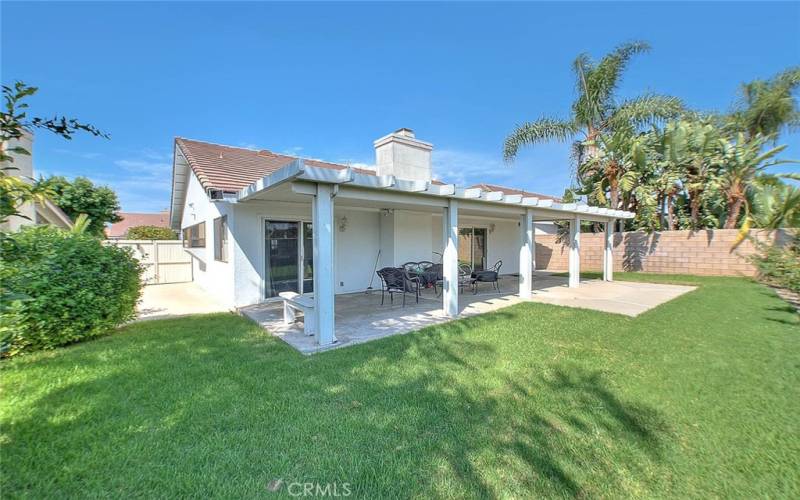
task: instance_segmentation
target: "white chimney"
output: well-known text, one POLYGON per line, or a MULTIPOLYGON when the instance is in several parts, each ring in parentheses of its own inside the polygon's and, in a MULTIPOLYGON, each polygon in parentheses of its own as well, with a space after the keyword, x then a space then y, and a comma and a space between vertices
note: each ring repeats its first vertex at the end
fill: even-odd
POLYGON ((412 129, 402 128, 379 139, 374 142, 376 154, 377 175, 393 175, 399 179, 406 180, 418 180, 430 182, 432 178, 431 155, 433 144, 416 139, 412 129))

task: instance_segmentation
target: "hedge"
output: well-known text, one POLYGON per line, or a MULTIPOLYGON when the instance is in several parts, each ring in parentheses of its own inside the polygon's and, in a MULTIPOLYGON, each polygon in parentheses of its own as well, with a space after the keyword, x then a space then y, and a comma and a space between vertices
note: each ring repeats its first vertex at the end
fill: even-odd
POLYGON ((176 232, 171 229, 164 227, 143 225, 145 226, 135 226, 128 229, 126 239, 135 240, 174 240, 178 238, 176 232))
POLYGON ((127 249, 104 245, 91 235, 75 234, 51 227, 40 226, 24 228, 21 232, 0 234, 0 356, 9 357, 27 351, 48 349, 101 335, 134 317, 136 305, 141 293, 143 268, 127 249))

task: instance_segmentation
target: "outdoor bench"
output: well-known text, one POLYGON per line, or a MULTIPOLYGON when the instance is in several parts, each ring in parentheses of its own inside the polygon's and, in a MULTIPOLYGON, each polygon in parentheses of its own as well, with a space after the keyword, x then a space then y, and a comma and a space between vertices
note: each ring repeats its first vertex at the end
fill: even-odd
POLYGON ((283 306, 284 324, 290 325, 296 322, 296 310, 303 313, 304 334, 311 336, 315 334, 316 330, 314 308, 314 300, 310 297, 301 295, 295 292, 282 292, 278 294, 283 301, 283 306))

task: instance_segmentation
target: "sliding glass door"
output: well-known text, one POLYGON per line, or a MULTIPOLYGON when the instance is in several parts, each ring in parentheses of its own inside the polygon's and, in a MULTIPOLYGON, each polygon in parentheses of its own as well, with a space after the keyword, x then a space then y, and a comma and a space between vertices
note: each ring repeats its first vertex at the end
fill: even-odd
POLYGON ((313 292, 313 227, 311 222, 302 222, 303 245, 301 251, 302 253, 300 257, 302 264, 302 273, 303 293, 309 293, 313 292))
POLYGON ((312 227, 311 223, 294 221, 273 221, 267 220, 265 224, 265 298, 277 297, 279 293, 287 291, 302 293, 308 293, 313 291, 313 250, 312 227), (302 283, 302 292, 299 291, 302 283))
POLYGON ((487 263, 487 232, 486 228, 469 227, 469 228, 459 228, 459 242, 458 249, 459 263, 469 265, 473 270, 477 271, 486 269, 487 263))

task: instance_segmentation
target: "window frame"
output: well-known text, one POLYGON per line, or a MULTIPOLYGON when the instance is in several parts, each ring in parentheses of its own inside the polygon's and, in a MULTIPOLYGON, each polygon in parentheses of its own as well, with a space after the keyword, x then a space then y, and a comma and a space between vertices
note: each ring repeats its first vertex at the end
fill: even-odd
POLYGON ((215 261, 228 262, 229 255, 228 254, 228 232, 227 215, 222 215, 221 217, 215 218, 213 222, 214 238, 214 257, 215 261))
POLYGON ((183 228, 182 232, 183 240, 183 248, 206 248, 206 242, 205 221, 183 228))

